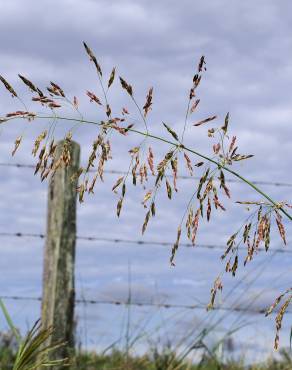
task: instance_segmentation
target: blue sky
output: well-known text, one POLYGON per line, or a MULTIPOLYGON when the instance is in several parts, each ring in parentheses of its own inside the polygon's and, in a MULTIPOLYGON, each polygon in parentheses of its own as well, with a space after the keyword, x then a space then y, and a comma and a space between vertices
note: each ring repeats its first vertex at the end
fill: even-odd
MULTIPOLYGON (((291 147, 291 119, 292 113, 290 93, 292 80, 291 53, 291 3, 287 1, 203 1, 111 1, 44 1, 40 2, 12 0, 0 5, 1 14, 0 35, 1 54, 0 71, 33 110, 38 108, 30 102, 30 96, 16 74, 23 74, 44 89, 51 80, 58 83, 70 97, 77 96, 80 102, 80 109, 86 118, 99 120, 104 118, 102 111, 89 103, 84 91, 89 90, 101 94, 95 72, 83 49, 82 40, 86 41, 94 51, 107 77, 113 67, 132 85, 138 102, 142 105, 149 87, 154 86, 153 108, 149 116, 149 128, 152 133, 168 136, 160 122, 168 122, 178 133, 182 130, 189 88, 200 56, 206 55, 207 69, 198 92, 201 101, 199 110, 193 118, 194 122, 214 114, 221 123, 230 111, 230 133, 238 137, 240 152, 256 156, 234 168, 251 180, 292 182, 290 163, 291 147)), ((121 245, 78 241, 77 246, 76 284, 78 296, 96 299, 126 299, 128 294, 128 270, 131 269, 133 294, 137 300, 190 304, 198 300, 206 304, 213 281, 222 268, 219 251, 180 248, 175 269, 169 266, 170 247, 121 245)), ((130 188, 120 220, 115 215, 117 196, 110 191, 118 175, 107 174, 104 184, 98 183, 95 194, 78 207, 78 235, 139 239, 144 212, 141 202, 144 190, 130 188)), ((47 183, 41 183, 32 170, 1 167, 0 231, 45 233, 47 183)), ((40 296, 43 240, 28 238, 17 239, 1 238, 0 279, 1 295, 40 296)), ((222 299, 247 272, 252 281, 257 270, 265 263, 265 270, 251 286, 244 281, 227 301, 226 305, 236 302, 243 305, 262 291, 261 297, 253 304, 259 307, 268 306, 277 294, 290 286, 291 254, 271 256, 261 253, 246 270, 241 265, 237 280, 226 278, 222 299)), ((125 312, 122 308, 102 306, 78 308, 81 340, 89 345, 102 347, 117 338, 125 312), (118 329, 111 325, 113 318, 119 318, 118 329)), ((19 163, 34 163, 30 154, 34 139, 49 123, 36 120, 25 127, 22 120, 0 126, 0 162, 19 163), (15 137, 24 132, 24 140, 15 158, 10 155, 15 137)), ((172 203, 161 193, 156 220, 151 221, 144 240, 173 241, 188 198, 196 184, 193 180, 180 180, 178 193, 172 203)), ((223 244, 242 222, 246 214, 242 207, 226 201, 228 212, 217 214, 209 225, 203 224, 198 235, 198 243, 223 244)), ((272 349, 273 333, 272 320, 252 316, 250 325, 236 339, 248 353, 253 352, 247 343, 272 349)), ((125 170, 129 163, 128 149, 138 143, 135 135, 125 139, 117 137, 113 143, 113 159, 107 168, 125 170)), ((8 302, 18 324, 23 327, 38 317, 39 309, 35 303, 8 302)), ((130 110, 137 127, 144 128, 135 108, 116 81, 110 94, 111 106, 118 112, 123 105, 130 110)), ((190 125, 186 133, 186 144, 208 155, 211 149, 205 127, 195 128, 190 125)), ((89 126, 79 126, 74 137, 82 146, 82 163, 85 163, 97 130, 89 126)), ((257 195, 243 184, 230 184, 232 200, 258 199, 257 195)), ((2 88, 0 92, 0 115, 22 108, 2 88)), ((207 314, 201 310, 185 315, 183 323, 178 312, 175 333, 194 320, 203 320, 207 314)), ((278 200, 291 200, 291 188, 266 186, 262 188, 278 200)), ((287 316, 281 339, 283 344, 288 343, 288 332, 292 317, 287 316)), ((56 138, 62 138, 70 126, 62 122, 57 125, 56 138)), ((234 315, 230 315, 218 327, 218 337, 225 331, 234 315)), ((152 142, 156 157, 162 157, 167 148, 152 142)), ((133 321, 139 322, 148 315, 136 309, 133 313, 133 321)), ((279 238, 274 230, 273 248, 283 247, 279 238)), ((289 249, 291 227, 287 223, 287 236, 289 249)), ((159 325, 161 318, 158 314, 151 326, 159 325)), ((180 174, 187 173, 181 164, 180 174)), ((173 315, 168 311, 160 315, 173 315)))

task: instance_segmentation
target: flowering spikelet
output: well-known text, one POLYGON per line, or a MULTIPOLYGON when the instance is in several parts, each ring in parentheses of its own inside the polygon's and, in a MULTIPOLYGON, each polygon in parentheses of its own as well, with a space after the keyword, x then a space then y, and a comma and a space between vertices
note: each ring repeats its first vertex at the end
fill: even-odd
POLYGON ((110 87, 114 81, 115 75, 115 66, 112 70, 108 83, 108 88, 110 88, 110 87))
POLYGON ((100 76, 101 78, 102 76, 102 71, 100 66, 97 61, 97 60, 92 51, 84 41, 83 44, 87 53, 90 58, 90 59, 94 64, 96 68, 97 72, 100 76))
POLYGON ((222 291, 223 287, 222 282, 220 278, 221 277, 217 277, 214 282, 213 288, 211 290, 211 296, 209 304, 207 306, 207 310, 213 309, 215 300, 218 290, 221 291, 222 291))
POLYGON ((11 93, 13 97, 17 97, 17 94, 13 88, 4 77, 0 75, 0 80, 4 85, 7 90, 11 93))
POLYGON ((73 98, 73 105, 75 109, 78 109, 79 104, 78 99, 75 95, 73 98))
POLYGON ((146 230, 151 214, 151 210, 149 210, 146 214, 142 228, 142 233, 143 235, 146 230))
POLYGON ((172 197, 172 189, 167 179, 164 181, 166 181, 166 185, 167 195, 170 200, 172 197))
POLYGON ((22 136, 18 136, 20 137, 17 137, 14 144, 15 144, 14 148, 12 152, 12 155, 13 157, 19 147, 22 140, 22 136))
POLYGON ((148 151, 148 155, 147 159, 149 167, 153 176, 155 176, 154 163, 154 157, 153 152, 151 147, 149 147, 148 151))
POLYGON ((285 245, 286 245, 286 239, 285 230, 284 226, 282 222, 282 218, 280 214, 276 211, 275 210, 276 214, 276 222, 278 227, 279 233, 285 245))
POLYGON ((178 191, 177 186, 178 167, 178 160, 176 156, 175 158, 171 158, 171 166, 173 174, 173 182, 174 190, 177 192, 178 191))
POLYGON ((25 77, 19 74, 18 73, 19 78, 24 82, 24 84, 28 86, 32 91, 37 92, 38 92, 38 90, 34 84, 29 80, 25 77))
POLYGON ((176 141, 180 141, 179 140, 177 133, 166 124, 163 122, 162 121, 163 125, 172 136, 176 141))
POLYGON ((148 190, 150 191, 147 191, 143 199, 142 203, 145 207, 147 202, 151 197, 152 195, 152 190, 148 190))
POLYGON ((191 113, 193 113, 196 109, 200 101, 200 99, 197 99, 193 104, 190 110, 191 113))
MULTIPOLYGON (((191 89, 195 90, 199 85, 201 81, 202 76, 198 74, 195 74, 193 78, 193 88, 191 89)), ((194 92, 193 91, 193 96, 195 96, 194 92)))
POLYGON ((144 106, 143 107, 144 113, 144 117, 146 117, 150 109, 151 109, 152 103, 153 88, 152 86, 149 90, 149 91, 146 98, 146 102, 144 106))
POLYGON ((171 253, 170 262, 172 266, 175 266, 174 260, 176 252, 178 248, 181 235, 181 228, 179 225, 177 232, 177 237, 176 241, 173 246, 172 249, 171 253))
POLYGON ((227 243, 227 248, 224 253, 221 257, 221 259, 224 259, 230 251, 234 246, 235 244, 235 240, 237 236, 238 233, 233 234, 228 240, 227 243))
POLYGON ((193 168, 191 164, 191 161, 189 157, 186 153, 184 153, 184 157, 186 162, 186 164, 191 176, 193 175, 193 168))
POLYGON ((152 202, 150 207, 151 211, 152 218, 153 217, 154 217, 156 213, 156 209, 155 202, 152 202))
POLYGON ((230 192, 226 185, 225 181, 225 177, 223 172, 221 169, 219 178, 220 182, 220 188, 223 188, 225 193, 228 198, 230 198, 230 192))
POLYGON ((33 156, 36 156, 36 154, 39 148, 41 142, 45 139, 47 135, 47 131, 46 130, 42 132, 37 138, 34 143, 34 147, 32 151, 33 156))
POLYGON ((99 105, 103 105, 102 104, 97 96, 93 93, 89 91, 87 91, 86 94, 90 99, 90 102, 94 101, 95 102, 99 105))
MULTIPOLYGON (((60 166, 61 162, 62 163, 66 166, 67 166, 70 164, 71 160, 71 155, 70 151, 72 138, 72 133, 73 132, 69 131, 66 136, 64 142, 62 151, 59 159, 56 164, 56 165, 60 166)), ((56 168, 55 169, 56 171, 56 168)))
POLYGON ((213 146, 213 150, 215 154, 218 154, 221 148, 221 147, 220 143, 215 144, 213 146))
POLYGON ((236 255, 234 259, 234 262, 231 268, 232 275, 235 276, 237 268, 238 268, 238 255, 236 255))
POLYGON ((275 320, 276 322, 276 334, 274 344, 274 349, 277 350, 279 346, 279 335, 280 329, 281 331, 283 317, 287 309, 291 302, 292 298, 292 293, 290 296, 284 303, 281 307, 277 315, 275 320))
POLYGON ((71 176, 71 179, 70 177, 71 182, 74 182, 78 180, 82 173, 84 173, 84 169, 85 168, 81 167, 71 176))
POLYGON ((206 69, 205 64, 206 66, 205 57, 203 56, 201 56, 198 66, 198 72, 202 72, 203 70, 206 71, 206 69))
POLYGON ((157 170, 158 172, 155 183, 155 185, 156 187, 161 179, 162 181, 163 175, 164 177, 165 170, 169 162, 173 156, 174 152, 174 150, 172 150, 167 153, 166 154, 164 158, 157 166, 157 170))
POLYGON ((99 135, 97 139, 93 142, 92 147, 92 151, 89 157, 87 166, 86 171, 87 173, 91 167, 94 167, 94 161, 96 158, 96 152, 99 146, 102 142, 102 140, 103 140, 101 135, 99 135))
POLYGON ((224 124, 221 128, 224 134, 228 133, 227 132, 229 121, 229 112, 228 112, 225 117, 225 119, 224 124))
POLYGON ((195 241, 197 233, 199 223, 200 211, 200 207, 196 212, 196 213, 192 222, 192 238, 191 240, 193 245, 195 245, 195 241))
POLYGON ((119 77, 122 88, 126 90, 128 94, 132 97, 133 95, 133 91, 132 86, 125 81, 122 77, 119 77))
POLYGON ((55 83, 51 81, 50 83, 52 87, 51 88, 51 93, 53 90, 53 94, 59 96, 65 97, 65 94, 61 87, 55 83))
POLYGON ((211 220, 210 219, 211 211, 211 204, 210 197, 208 197, 208 201, 207 212, 207 221, 211 220))
POLYGON ((119 178, 114 185, 112 189, 112 191, 115 191, 123 181, 124 179, 123 175, 122 177, 119 178))
POLYGON ((221 204, 218 198, 218 196, 217 191, 215 186, 213 186, 213 193, 214 195, 213 200, 216 210, 219 207, 220 208, 224 211, 226 210, 224 206, 221 204))
POLYGON ((228 153, 231 153, 233 150, 235 144, 236 138, 236 136, 233 136, 228 150, 228 153))
POLYGON ((96 173, 93 178, 91 183, 88 189, 88 193, 92 193, 93 195, 94 191, 93 191, 97 180, 98 174, 99 173, 96 173))
POLYGON ((23 118, 28 118, 29 120, 35 117, 36 115, 36 114, 31 112, 25 111, 14 111, 16 112, 7 113, 6 116, 8 118, 20 116, 23 116, 23 118))
POLYGON ((187 231, 187 235, 188 239, 191 239, 191 232, 193 216, 193 209, 191 206, 188 211, 187 218, 185 226, 187 231))
POLYGON ((208 177, 210 169, 209 167, 205 172, 203 176, 200 179, 199 184, 197 190, 197 198, 200 199, 201 197, 200 193, 203 185, 206 181, 208 177))
POLYGON ((117 205, 117 216, 119 217, 121 212, 123 201, 123 197, 121 197, 118 202, 117 205))
POLYGON ((193 126, 199 126, 205 123, 212 121, 218 117, 216 116, 212 116, 210 117, 209 117, 196 123, 197 124, 193 124, 193 126))
POLYGON ((83 203, 84 201, 84 196, 87 186, 87 181, 89 180, 86 180, 86 182, 79 185, 81 186, 77 187, 77 191, 79 195, 78 194, 79 199, 79 203, 83 203))

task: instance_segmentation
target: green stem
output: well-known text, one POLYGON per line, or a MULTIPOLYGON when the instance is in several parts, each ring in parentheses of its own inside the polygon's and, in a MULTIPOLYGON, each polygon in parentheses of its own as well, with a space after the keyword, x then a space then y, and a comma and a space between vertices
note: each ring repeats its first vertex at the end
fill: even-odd
MULTIPOLYGON (((230 173, 248 185, 265 198, 274 206, 278 208, 290 221, 292 221, 292 217, 283 207, 279 207, 279 204, 276 202, 254 184, 245 178, 234 171, 214 160, 194 150, 187 147, 180 143, 174 142, 152 134, 148 132, 146 133, 132 128, 128 130, 128 131, 163 142, 177 147, 183 149, 200 157, 214 164, 218 167, 230 173)), ((73 121, 82 123, 93 124, 101 126, 103 124, 95 121, 84 120, 80 121, 80 119, 63 117, 59 116, 53 117, 60 120, 73 121)), ((41 119, 51 119, 51 116, 36 116, 36 118, 41 119)), ((6 120, 8 121, 17 118, 21 117, 13 117, 6 120)))

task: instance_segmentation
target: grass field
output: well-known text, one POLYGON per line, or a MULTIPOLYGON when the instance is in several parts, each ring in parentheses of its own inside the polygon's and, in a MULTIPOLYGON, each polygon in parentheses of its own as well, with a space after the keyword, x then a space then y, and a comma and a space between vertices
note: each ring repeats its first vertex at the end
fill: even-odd
MULTIPOLYGON (((129 370, 209 370, 247 370, 288 370, 292 369, 292 353, 289 349, 280 351, 278 360, 270 358, 262 363, 247 365, 243 358, 239 360, 230 360, 223 362, 217 357, 215 353, 204 351, 196 363, 186 359, 179 359, 175 351, 170 348, 165 348, 159 352, 157 348, 150 348, 146 354, 138 356, 119 350, 113 349, 108 354, 104 354, 92 352, 81 352, 71 359, 70 370, 116 370, 120 369, 129 370)), ((12 370, 17 346, 13 340, 12 336, 1 334, 0 337, 1 341, 0 354, 0 370, 12 370)))

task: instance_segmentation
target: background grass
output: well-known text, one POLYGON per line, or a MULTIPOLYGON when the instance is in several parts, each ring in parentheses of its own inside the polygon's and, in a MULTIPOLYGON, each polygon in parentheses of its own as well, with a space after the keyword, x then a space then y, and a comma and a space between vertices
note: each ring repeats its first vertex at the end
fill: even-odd
MULTIPOLYGON (((247 369, 254 370, 288 370, 292 369, 292 352, 288 349, 282 349, 279 353, 279 359, 271 358, 262 363, 247 365, 243 357, 236 360, 231 359, 223 362, 216 355, 216 353, 209 350, 203 350, 196 363, 194 363, 187 359, 180 360, 174 349, 170 345, 160 349, 153 347, 149 348, 144 355, 137 355, 124 351, 113 348, 108 354, 92 352, 79 352, 71 360, 70 370, 93 370, 97 369, 110 370, 116 369, 135 370, 207 370, 215 369, 223 370, 243 370, 247 369)), ((12 333, 9 332, 5 333, 0 333, 0 370, 11 370, 15 361, 17 352, 17 344, 12 333)))

